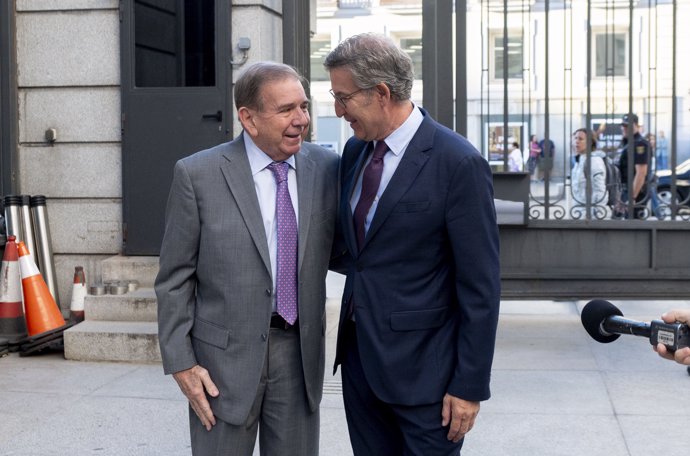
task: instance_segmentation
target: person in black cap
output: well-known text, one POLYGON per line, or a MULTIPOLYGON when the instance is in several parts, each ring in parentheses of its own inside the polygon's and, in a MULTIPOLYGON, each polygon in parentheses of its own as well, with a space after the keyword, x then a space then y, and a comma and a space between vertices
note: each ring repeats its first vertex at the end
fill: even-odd
POLYGON ((623 137, 618 152, 620 157, 618 166, 619 166, 622 184, 622 199, 627 203, 631 195, 636 206, 633 212, 632 218, 643 218, 644 210, 644 203, 647 199, 647 177, 649 169, 651 146, 642 136, 639 131, 638 117, 634 114, 627 114, 622 117, 621 128, 623 137), (629 157, 628 148, 628 134, 630 128, 632 128, 634 142, 633 151, 633 175, 628 177, 628 161, 629 157))

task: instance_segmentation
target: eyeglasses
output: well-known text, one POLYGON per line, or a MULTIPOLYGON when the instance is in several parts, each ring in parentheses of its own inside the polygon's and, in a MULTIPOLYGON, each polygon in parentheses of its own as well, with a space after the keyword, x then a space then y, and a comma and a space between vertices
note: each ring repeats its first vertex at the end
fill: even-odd
POLYGON ((339 96, 334 93, 332 89, 328 91, 338 103, 340 103, 343 108, 347 108, 346 102, 356 95, 356 94, 360 92, 369 89, 363 88, 361 88, 349 94, 343 96, 339 96))

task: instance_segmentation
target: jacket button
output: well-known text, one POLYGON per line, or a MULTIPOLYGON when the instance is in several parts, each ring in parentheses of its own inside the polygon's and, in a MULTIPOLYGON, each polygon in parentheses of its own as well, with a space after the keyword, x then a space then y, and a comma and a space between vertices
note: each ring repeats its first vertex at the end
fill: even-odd
POLYGON ((268 287, 265 291, 268 296, 271 296, 272 292, 270 288, 269 290, 268 287))
POLYGON ((264 332, 261 336, 263 341, 266 341, 267 340, 267 336, 264 332))

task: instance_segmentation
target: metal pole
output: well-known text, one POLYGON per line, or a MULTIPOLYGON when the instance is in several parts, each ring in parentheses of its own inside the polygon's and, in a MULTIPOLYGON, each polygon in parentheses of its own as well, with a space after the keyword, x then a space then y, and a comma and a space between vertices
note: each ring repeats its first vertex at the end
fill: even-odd
MULTIPOLYGON (((24 238, 23 240, 30 253, 34 260, 36 260, 36 246, 30 208, 30 195, 20 195, 21 201, 21 209, 22 217, 21 217, 23 228, 24 238)), ((41 265, 37 262, 38 269, 41 270, 41 265)))
POLYGON ((671 189, 671 207, 672 219, 675 220, 680 201, 677 200, 676 192, 676 188, 677 142, 677 128, 678 124, 677 113, 677 73, 676 69, 677 59, 677 0, 673 0, 673 11, 672 16, 673 20, 672 33, 672 96, 671 105, 672 109, 671 118, 671 162, 670 164, 672 172, 671 189))
POLYGON ((632 194, 633 190, 634 172, 634 128, 632 128, 633 100, 633 54, 632 50, 633 44, 633 0, 629 0, 629 23, 628 38, 629 42, 628 49, 628 114, 630 117, 628 125, 627 134, 628 141, 627 146, 627 153, 628 157, 627 166, 627 183, 626 181, 628 200, 628 218, 634 218, 635 206, 635 199, 632 194))
MULTIPOLYGON (((591 8, 591 1, 587 1, 587 48, 586 83, 586 127, 588 132, 587 139, 587 154, 588 158, 587 165, 587 170, 588 176, 592 176, 591 165, 591 137, 590 137, 593 133, 591 127, 591 89, 592 67, 592 53, 591 8)), ((587 220, 591 219, 591 213, 590 208, 592 201, 591 199, 592 185, 591 179, 588 179, 587 186, 587 200, 586 205, 587 209, 587 220)))
POLYGON ((545 219, 549 220, 550 216, 549 206, 550 200, 550 179, 551 167, 553 163, 552 150, 550 137, 549 86, 549 5, 550 0, 545 0, 545 89, 544 93, 545 115, 545 128, 543 158, 545 164, 544 169, 544 197, 545 219))
POLYGON ((31 198, 30 202, 36 236, 37 252, 37 257, 40 258, 40 263, 42 267, 41 273, 54 299, 59 307, 59 299, 57 281, 53 257, 51 239, 46 206, 46 197, 42 195, 36 195, 31 198))
POLYGON ((4 214, 6 230, 6 236, 13 235, 16 237, 17 242, 25 240, 24 229, 24 225, 22 221, 22 213, 21 206, 22 200, 21 196, 15 195, 9 195, 4 197, 4 214))
POLYGON ((453 103, 452 98, 453 88, 452 65, 452 40, 447 39, 452 33, 452 0, 422 0, 422 19, 423 23, 422 38, 423 45, 422 52, 422 65, 424 81, 423 92, 423 101, 425 109, 440 123, 453 129, 453 103))
POLYGON ((503 3, 504 7, 503 14, 503 37, 502 41, 503 45, 503 124, 503 150, 504 170, 508 172, 508 139, 509 135, 508 112, 508 42, 508 0, 504 0, 503 3))
POLYGON ((456 116, 455 120, 456 132, 467 137, 468 96, 467 79, 467 46, 466 42, 467 34, 467 0, 457 0, 455 8, 456 10, 456 85, 456 116))

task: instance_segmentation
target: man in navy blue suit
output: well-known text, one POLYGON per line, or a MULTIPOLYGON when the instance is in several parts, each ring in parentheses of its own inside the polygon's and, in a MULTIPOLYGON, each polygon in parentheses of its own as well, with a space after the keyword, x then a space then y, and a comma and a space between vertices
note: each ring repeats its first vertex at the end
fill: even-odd
POLYGON ((324 64, 330 76, 336 114, 348 121, 355 133, 344 148, 340 175, 341 183, 339 259, 332 267, 347 274, 340 318, 335 369, 342 364, 343 394, 351 442, 356 456, 385 455, 459 455, 463 440, 474 424, 481 402, 491 397, 489 386, 500 300, 499 247, 490 165, 466 139, 436 122, 409 99, 414 78, 411 59, 388 38, 373 34, 362 34, 344 40, 326 58, 324 64))

